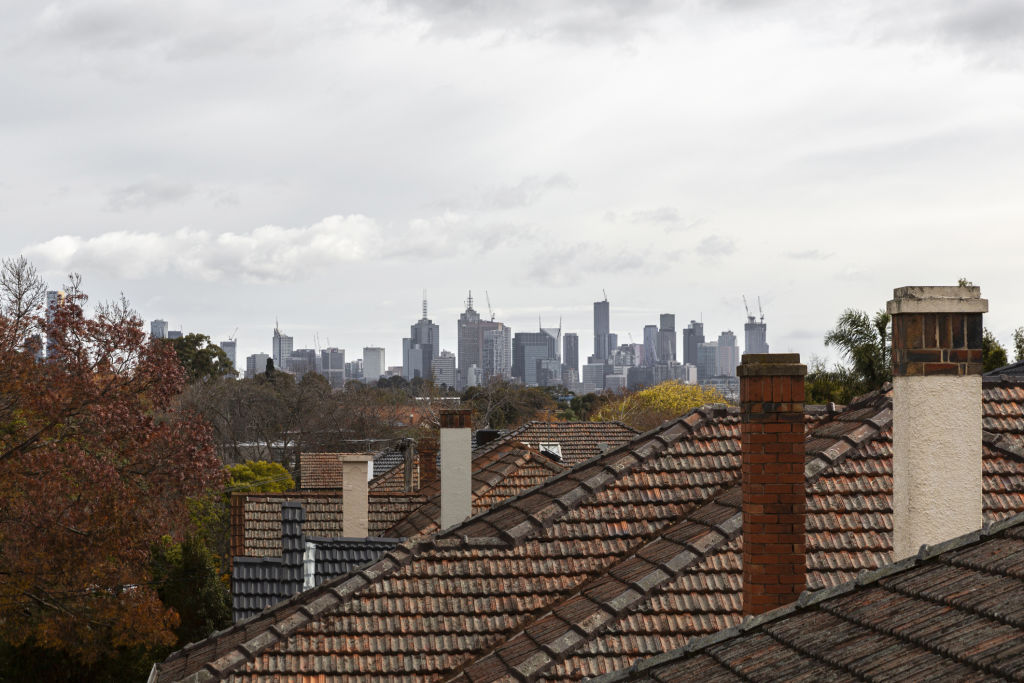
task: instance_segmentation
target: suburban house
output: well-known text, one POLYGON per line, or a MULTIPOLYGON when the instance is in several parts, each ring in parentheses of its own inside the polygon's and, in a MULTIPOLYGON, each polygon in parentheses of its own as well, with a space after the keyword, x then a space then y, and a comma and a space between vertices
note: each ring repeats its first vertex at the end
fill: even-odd
MULTIPOLYGON (((452 462, 459 477, 440 477, 429 523, 410 524, 411 537, 354 571, 323 582, 172 655, 152 669, 151 681, 288 680, 324 675, 355 680, 573 680, 615 672, 643 676, 670 660, 692 661, 720 646, 734 654, 757 653, 775 628, 790 629, 792 646, 777 642, 779 662, 789 656, 781 651, 824 636, 813 627, 814 619, 858 621, 866 659, 907 648, 899 620, 894 601, 927 614, 969 613, 969 618, 936 622, 936 631, 916 634, 919 660, 945 658, 980 676, 1020 676, 1006 663, 1021 646, 1019 614, 976 601, 1002 597, 1020 594, 1022 545, 1019 513, 1024 512, 1024 376, 981 378, 981 317, 986 305, 975 288, 902 288, 894 298, 894 383, 840 408, 808 410, 804 405, 803 368, 795 354, 747 355, 741 367, 741 407, 711 406, 696 410, 479 510, 471 508, 469 434, 456 415, 441 425, 441 463, 452 462), (646 660, 685 646, 685 656, 646 660), (994 620, 993 630, 977 630, 980 618, 994 620), (980 532, 945 547, 942 543, 971 532, 980 532), (875 605, 852 616, 861 600, 875 605), (727 630, 717 641, 694 640, 727 630)), ((793 674, 813 678, 816 669, 796 667, 793 674)))

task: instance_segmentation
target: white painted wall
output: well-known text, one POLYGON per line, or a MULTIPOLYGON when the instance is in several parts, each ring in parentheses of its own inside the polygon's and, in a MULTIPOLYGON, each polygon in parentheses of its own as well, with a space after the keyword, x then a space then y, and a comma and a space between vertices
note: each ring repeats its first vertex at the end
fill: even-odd
POLYGON ((982 379, 980 375, 960 376, 894 377, 893 421, 894 439, 894 474, 893 516, 895 560, 899 560, 917 553, 922 544, 932 545, 982 527, 982 379))
POLYGON ((439 442, 441 466, 440 476, 441 484, 441 507, 440 528, 446 529, 467 519, 471 514, 471 428, 441 428, 439 442))

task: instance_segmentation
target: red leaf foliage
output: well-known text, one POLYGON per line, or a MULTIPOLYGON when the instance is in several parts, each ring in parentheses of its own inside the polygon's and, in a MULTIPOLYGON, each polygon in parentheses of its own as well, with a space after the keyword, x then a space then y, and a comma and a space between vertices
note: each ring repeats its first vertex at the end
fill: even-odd
POLYGON ((27 641, 64 651, 84 663, 92 662, 113 646, 153 646, 171 644, 178 615, 163 606, 152 587, 148 566, 151 547, 165 533, 179 538, 189 524, 184 500, 220 483, 222 472, 215 457, 209 427, 198 417, 178 411, 175 400, 185 384, 183 372, 170 345, 147 342, 140 321, 125 305, 103 308, 92 318, 83 314, 84 295, 72 294, 45 319, 33 318, 30 324, 46 333, 47 359, 37 357, 24 320, 0 315, 0 638, 17 645, 27 641))

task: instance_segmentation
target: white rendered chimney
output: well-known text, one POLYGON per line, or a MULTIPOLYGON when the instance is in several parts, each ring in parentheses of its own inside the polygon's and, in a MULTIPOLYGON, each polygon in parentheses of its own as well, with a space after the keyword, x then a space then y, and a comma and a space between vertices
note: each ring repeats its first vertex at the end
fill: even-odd
POLYGON ((892 316, 893 416, 893 515, 895 560, 915 555, 922 544, 933 545, 982 527, 982 314, 988 311, 988 301, 980 298, 980 287, 903 287, 894 290, 894 298, 886 308, 892 316))
POLYGON ((344 537, 353 538, 364 538, 368 536, 368 463, 372 462, 374 455, 367 453, 342 453, 337 455, 342 463, 342 486, 343 490, 342 511, 342 532, 344 537))
POLYGON ((440 525, 441 529, 446 529, 463 521, 471 515, 472 506, 471 487, 471 411, 463 408, 453 410, 442 410, 440 414, 441 504, 440 525))

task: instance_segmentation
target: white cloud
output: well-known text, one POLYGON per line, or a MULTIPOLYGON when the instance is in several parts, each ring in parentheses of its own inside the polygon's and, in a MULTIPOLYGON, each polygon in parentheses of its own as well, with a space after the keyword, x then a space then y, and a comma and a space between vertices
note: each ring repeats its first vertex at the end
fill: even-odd
POLYGON ((735 252, 735 246, 731 240, 717 235, 711 235, 701 240, 696 247, 696 251, 703 256, 712 257, 728 255, 735 252))
POLYGON ((343 263, 363 259, 378 249, 381 242, 381 230, 373 220, 361 215, 342 216, 334 215, 308 227, 290 228, 268 225, 243 233, 226 232, 218 234, 209 231, 183 228, 172 233, 113 231, 89 238, 65 235, 25 247, 24 254, 46 270, 63 272, 98 270, 118 277, 140 279, 172 273, 209 281, 237 278, 250 282, 279 282, 305 279, 343 263))

